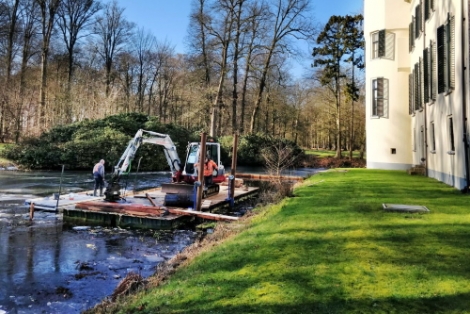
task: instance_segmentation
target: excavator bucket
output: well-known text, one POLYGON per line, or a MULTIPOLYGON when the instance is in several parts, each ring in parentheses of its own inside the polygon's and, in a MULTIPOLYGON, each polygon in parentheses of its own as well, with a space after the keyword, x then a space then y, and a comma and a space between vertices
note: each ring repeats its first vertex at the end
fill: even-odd
MULTIPOLYGON (((165 206, 173 206, 182 207, 195 206, 194 202, 196 198, 196 187, 197 186, 183 183, 166 183, 162 185, 162 190, 165 194, 164 202, 165 206)), ((220 188, 218 184, 214 184, 209 186, 204 189, 202 197, 205 198, 219 193, 220 188)))
POLYGON ((183 207, 192 206, 194 202, 195 198, 195 186, 190 184, 182 183, 166 183, 162 185, 162 190, 165 194, 164 202, 165 206, 172 206, 183 207))

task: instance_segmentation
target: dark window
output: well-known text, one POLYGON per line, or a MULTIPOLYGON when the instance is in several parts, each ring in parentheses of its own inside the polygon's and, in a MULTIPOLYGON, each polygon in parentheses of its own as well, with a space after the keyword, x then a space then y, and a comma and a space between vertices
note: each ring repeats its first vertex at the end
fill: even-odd
POLYGON ((438 63, 437 65, 438 69, 437 73, 438 81, 438 93, 442 93, 446 91, 446 75, 447 69, 446 69, 448 61, 447 60, 446 48, 445 44, 446 40, 445 35, 445 27, 444 25, 437 28, 437 55, 438 63))
POLYGON ((424 19, 427 20, 429 19, 431 12, 430 4, 430 0, 424 0, 424 19))
POLYGON ((410 115, 413 114, 414 110, 414 79, 413 74, 410 74, 409 77, 409 113, 410 115))
POLYGON ((422 107, 422 103, 421 82, 421 75, 420 64, 416 63, 414 67, 413 73, 414 79, 414 110, 420 110, 422 107))
POLYGON ((421 5, 417 5, 415 8, 415 17, 416 15, 415 22, 415 38, 417 38, 420 36, 422 29, 422 16, 421 5))
POLYGON ((455 88, 455 18, 449 16, 446 24, 441 26, 437 30, 437 73, 438 93, 447 93, 455 88))
POLYGON ((430 100, 430 52, 429 54, 430 49, 426 48, 423 52, 423 77, 424 97, 424 103, 428 103, 430 100))
POLYGON ((381 58, 394 59, 394 48, 395 34, 385 30, 382 30, 372 33, 372 59, 381 58))
POLYGON ((434 121, 432 122, 431 123, 431 150, 434 151, 436 150, 435 137, 435 125, 434 121))
POLYGON ((423 75, 423 85, 424 89, 423 91, 424 103, 428 103, 435 100, 436 96, 435 87, 435 78, 434 80, 435 72, 435 55, 434 57, 435 46, 431 40, 430 47, 423 50, 423 69, 422 67, 423 75))
POLYGON ((378 45, 378 57, 384 57, 385 55, 386 48, 385 45, 385 30, 380 30, 378 33, 379 40, 378 45))
POLYGON ((412 17, 412 21, 409 26, 409 50, 412 51, 414 47, 414 35, 415 23, 415 19, 416 18, 412 17))
POLYGON ((372 116, 379 117, 388 118, 388 79, 380 78, 376 79, 372 80, 372 91, 373 95, 372 96, 373 101, 372 104, 372 116))
POLYGON ((454 139, 453 122, 453 118, 451 117, 449 117, 449 127, 450 145, 450 149, 451 151, 455 151, 454 139))

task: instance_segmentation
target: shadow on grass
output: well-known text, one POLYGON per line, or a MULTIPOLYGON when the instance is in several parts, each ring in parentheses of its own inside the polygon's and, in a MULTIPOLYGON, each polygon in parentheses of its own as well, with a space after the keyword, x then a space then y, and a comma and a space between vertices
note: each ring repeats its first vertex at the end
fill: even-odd
MULTIPOLYGON (((470 305, 470 293, 454 295, 444 296, 438 296, 427 298, 406 298, 394 297, 379 299, 374 299, 365 297, 360 299, 348 300, 335 296, 323 301, 309 301, 302 298, 302 302, 291 304, 283 304, 282 300, 269 304, 259 302, 256 304, 218 305, 218 300, 208 303, 199 305, 195 304, 187 305, 183 304, 179 307, 171 307, 171 310, 167 311, 165 306, 159 307, 143 307, 129 313, 188 313, 197 314, 216 313, 220 314, 227 313, 272 313, 297 314, 301 313, 330 314, 358 313, 362 314, 395 313, 417 314, 428 313, 438 314, 461 313, 469 313, 470 305), (462 300, 468 300, 463 303, 462 300)), ((330 295, 335 292, 328 291, 330 295)))

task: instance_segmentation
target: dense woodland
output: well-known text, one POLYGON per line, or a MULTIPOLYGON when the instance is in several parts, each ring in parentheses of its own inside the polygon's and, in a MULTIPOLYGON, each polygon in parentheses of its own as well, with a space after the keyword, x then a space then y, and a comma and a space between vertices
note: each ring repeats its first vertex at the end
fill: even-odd
POLYGON ((0 0, 0 143, 21 143, 55 127, 90 120, 95 120, 118 114, 136 113, 154 117, 159 124, 174 124, 183 128, 203 130, 214 136, 257 134, 288 139, 302 147, 322 147, 332 149, 359 149, 364 147, 364 102, 361 93, 361 64, 355 56, 362 55, 362 16, 351 19, 336 17, 326 25, 316 25, 313 0, 192 0, 191 14, 188 21, 187 51, 183 54, 175 53, 171 42, 161 41, 150 32, 125 19, 125 9, 116 3, 93 0, 0 0), (295 80, 290 72, 294 58, 300 58, 298 47, 301 42, 307 42, 316 47, 311 54, 312 76, 295 80))

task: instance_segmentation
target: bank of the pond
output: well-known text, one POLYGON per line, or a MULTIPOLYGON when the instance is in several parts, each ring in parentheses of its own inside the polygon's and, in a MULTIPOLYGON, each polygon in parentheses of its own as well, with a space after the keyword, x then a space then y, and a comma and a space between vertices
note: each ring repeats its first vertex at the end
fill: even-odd
POLYGON ((358 169, 337 169, 315 175, 296 188, 294 197, 286 199, 279 204, 257 209, 249 216, 235 223, 218 224, 215 233, 185 250, 159 270, 145 290, 91 310, 86 313, 470 313, 470 241, 470 221, 469 196, 433 179, 419 176, 409 176, 405 172, 358 169), (392 204, 423 205, 431 210, 427 214, 383 211, 383 203, 392 204))

